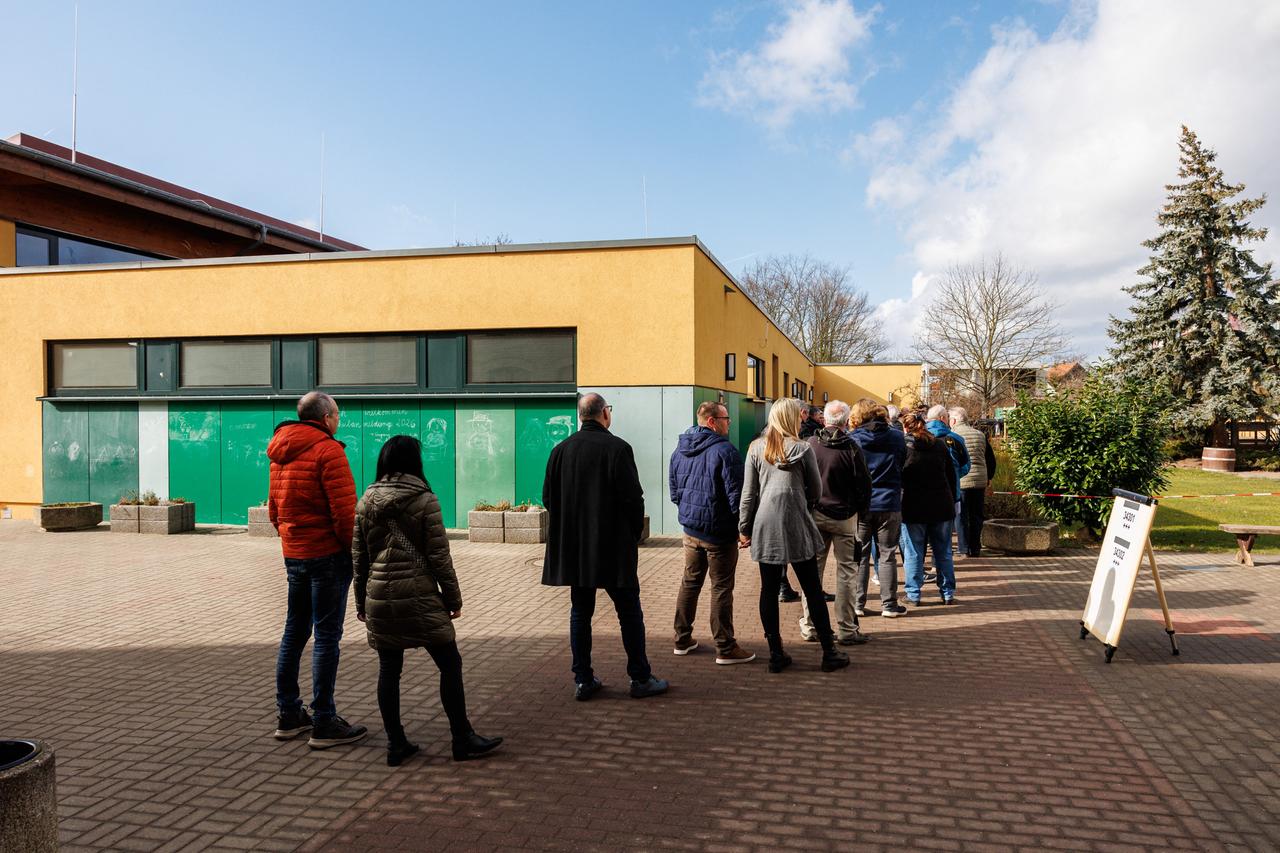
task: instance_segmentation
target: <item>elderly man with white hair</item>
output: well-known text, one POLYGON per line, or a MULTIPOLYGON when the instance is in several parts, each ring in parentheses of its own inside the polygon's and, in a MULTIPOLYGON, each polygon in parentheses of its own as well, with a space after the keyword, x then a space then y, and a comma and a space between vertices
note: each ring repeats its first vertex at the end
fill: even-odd
POLYGON ((970 470, 971 462, 966 443, 963 437, 951 430, 948 424, 950 415, 944 405, 933 405, 927 412, 927 428, 930 433, 944 442, 948 450, 956 475, 956 485, 954 497, 956 517, 951 526, 958 524, 961 512, 961 503, 962 493, 960 483, 970 470))
POLYGON ((957 543, 960 554, 975 558, 981 556, 981 537, 984 518, 986 488, 996 469, 996 460, 990 443, 982 432, 969 424, 967 411, 961 407, 952 407, 949 412, 952 431, 963 439, 970 459, 970 469, 959 481, 961 492, 961 511, 957 523, 957 543))
MULTIPOLYGON (((860 550, 857 538, 858 516, 867 512, 871 495, 871 478, 861 450, 848 433, 850 406, 842 401, 834 400, 826 404, 823 413, 825 427, 808 439, 818 466, 822 483, 822 495, 812 515, 823 540, 823 550, 818 556, 819 576, 824 570, 828 554, 834 549, 836 560, 836 584, 835 605, 837 642, 843 645, 864 644, 869 638, 862 634, 855 608, 855 586, 860 550)), ((815 642, 819 639, 810 620, 807 603, 799 623, 803 640, 815 642)))

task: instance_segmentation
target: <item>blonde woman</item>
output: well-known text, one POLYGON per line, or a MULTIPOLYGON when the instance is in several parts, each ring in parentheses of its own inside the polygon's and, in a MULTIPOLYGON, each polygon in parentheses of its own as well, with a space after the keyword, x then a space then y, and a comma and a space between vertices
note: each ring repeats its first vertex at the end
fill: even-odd
POLYGON ((768 425, 762 437, 753 442, 748 451, 739 515, 739 547, 749 548, 761 571, 760 616, 770 651, 769 672, 779 673, 793 662, 784 651, 780 634, 777 592, 786 564, 791 564, 801 586, 815 630, 823 647, 822 670, 829 672, 849 665, 848 657, 836 649, 826 602, 821 588, 815 555, 822 551, 822 539, 810 512, 821 496, 821 478, 809 443, 799 439, 799 430, 808 407, 797 399, 785 398, 775 402, 769 412, 768 425))

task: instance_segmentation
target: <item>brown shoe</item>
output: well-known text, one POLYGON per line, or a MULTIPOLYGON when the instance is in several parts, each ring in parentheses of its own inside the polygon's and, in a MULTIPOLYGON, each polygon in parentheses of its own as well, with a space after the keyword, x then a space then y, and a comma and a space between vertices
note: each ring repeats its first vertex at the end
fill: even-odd
POLYGON ((756 655, 735 644, 732 648, 725 652, 717 654, 716 663, 722 665, 729 665, 747 663, 755 660, 756 655))
POLYGON ((676 641, 674 649, 674 654, 680 656, 687 655, 697 649, 699 644, 696 640, 691 638, 682 642, 676 641))

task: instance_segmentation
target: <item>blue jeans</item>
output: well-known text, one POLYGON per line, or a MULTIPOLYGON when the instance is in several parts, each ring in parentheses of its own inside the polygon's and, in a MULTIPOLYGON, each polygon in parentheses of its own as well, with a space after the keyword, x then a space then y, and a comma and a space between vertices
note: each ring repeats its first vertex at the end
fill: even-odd
POLYGON ((300 659, 314 628, 315 639, 312 663, 313 700, 311 706, 315 722, 319 723, 333 718, 336 714, 334 695, 347 598, 353 574, 349 551, 311 559, 285 559, 288 582, 287 615, 278 655, 276 675, 277 704, 281 714, 302 709, 298 680, 300 659))
MULTIPOLYGON (((613 601, 620 625, 623 645, 628 658, 627 672, 633 682, 648 682, 652 674, 645 647, 645 633, 639 588, 626 589, 606 589, 605 591, 613 601)), ((594 677, 591 661, 592 643, 592 623, 596 602, 596 588, 571 587, 570 640, 572 655, 572 670, 577 684, 590 684, 594 677)))
POLYGON ((938 586, 944 599, 953 597, 955 593, 955 577, 951 546, 952 520, 930 524, 914 523, 903 523, 900 541, 904 563, 906 596, 913 602, 919 601, 924 577, 924 560, 926 547, 933 549, 938 586))

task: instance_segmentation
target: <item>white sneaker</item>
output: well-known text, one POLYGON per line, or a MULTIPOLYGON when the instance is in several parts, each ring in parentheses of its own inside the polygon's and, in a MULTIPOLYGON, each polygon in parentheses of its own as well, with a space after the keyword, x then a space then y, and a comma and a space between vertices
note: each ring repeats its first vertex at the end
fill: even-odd
POLYGON ((867 613, 864 608, 859 607, 855 607, 854 611, 856 616, 861 617, 866 617, 867 613))
POLYGON ((872 573, 871 578, 872 582, 875 586, 879 586, 880 582, 876 573, 872 573))

